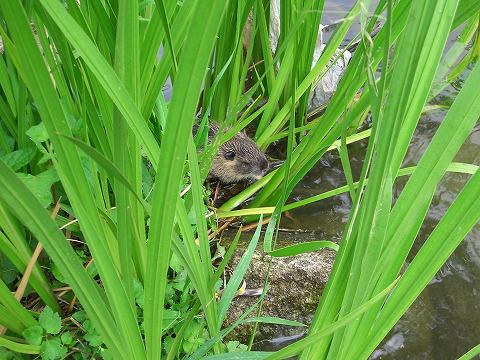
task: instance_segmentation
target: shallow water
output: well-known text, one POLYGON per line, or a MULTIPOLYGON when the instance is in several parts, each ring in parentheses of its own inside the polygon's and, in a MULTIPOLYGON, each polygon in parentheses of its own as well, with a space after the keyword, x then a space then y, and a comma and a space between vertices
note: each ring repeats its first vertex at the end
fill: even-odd
MULTIPOLYGON (((455 359, 480 342, 480 305, 479 301, 480 285, 480 225, 477 225, 452 255, 409 310, 394 328, 370 359, 455 359)), ((306 206, 291 212, 291 218, 283 218, 282 227, 313 230, 323 240, 339 240, 347 220, 351 205, 348 194, 343 195, 306 206)), ((346 184, 338 153, 329 153, 319 163, 302 181, 293 192, 292 199, 299 200, 346 184)), ((438 187, 436 194, 413 251, 426 239, 468 179, 468 176, 460 174, 447 174, 438 187)), ((422 116, 403 165, 408 166, 415 165, 427 147, 432 137, 446 113, 446 110, 436 110, 422 116)), ((454 160, 480 165, 480 129, 478 125, 454 160)), ((354 3, 350 0, 336 1, 326 1, 326 12, 322 23, 326 24, 342 17, 347 9, 354 3)), ((348 146, 354 175, 358 179, 366 146, 365 142, 348 146)), ((452 86, 448 86, 432 103, 450 103, 458 91, 452 86)), ((399 180, 394 193, 398 196, 406 180, 399 180)), ((358 30, 358 24, 352 29, 351 36, 358 30)), ((278 340, 274 347, 280 345, 278 340)))

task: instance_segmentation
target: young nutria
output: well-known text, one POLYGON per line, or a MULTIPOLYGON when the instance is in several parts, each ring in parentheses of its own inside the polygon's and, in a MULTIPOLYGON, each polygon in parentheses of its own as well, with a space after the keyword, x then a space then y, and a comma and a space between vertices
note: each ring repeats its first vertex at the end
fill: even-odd
MULTIPOLYGON (((222 184, 227 184, 250 180, 258 180, 264 176, 269 167, 269 163, 264 153, 260 150, 252 139, 242 131, 220 146, 217 153, 213 159, 211 168, 208 177, 212 179, 218 179, 222 184)), ((215 123, 210 122, 208 137, 210 142, 219 130, 219 125, 215 123)), ((196 134, 198 127, 196 124, 193 128, 193 134, 196 134)))

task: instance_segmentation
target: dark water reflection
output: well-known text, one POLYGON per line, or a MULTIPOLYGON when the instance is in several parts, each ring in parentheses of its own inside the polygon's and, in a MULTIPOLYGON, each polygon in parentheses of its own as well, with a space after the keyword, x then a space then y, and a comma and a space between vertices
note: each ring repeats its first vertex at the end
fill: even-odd
MULTIPOLYGON (((480 225, 477 225, 456 250, 405 315, 398 323, 370 359, 455 359, 480 342, 480 225)), ((291 217, 283 219, 282 227, 308 229, 316 232, 328 239, 340 240, 352 204, 347 193, 333 198, 309 205, 291 212, 291 217)), ((326 155, 295 189, 291 199, 299 200, 346 184, 338 154, 333 152, 326 155)), ((450 173, 446 175, 439 185, 427 217, 413 249, 414 254, 431 232, 467 181, 470 176, 450 173)), ((404 166, 415 165, 428 146, 439 125, 446 114, 446 110, 436 110, 422 116, 405 159, 404 166)), ((477 126, 457 155, 455 161, 480 165, 480 126, 477 126)), ((326 1, 326 23, 342 17, 354 1, 348 0, 342 1, 326 1)), ((357 179, 361 169, 366 143, 357 143, 349 147, 352 169, 357 179)), ((450 85, 432 102, 439 104, 450 104, 458 91, 450 85)), ((395 195, 399 194, 407 179, 402 179, 396 184, 395 195)))

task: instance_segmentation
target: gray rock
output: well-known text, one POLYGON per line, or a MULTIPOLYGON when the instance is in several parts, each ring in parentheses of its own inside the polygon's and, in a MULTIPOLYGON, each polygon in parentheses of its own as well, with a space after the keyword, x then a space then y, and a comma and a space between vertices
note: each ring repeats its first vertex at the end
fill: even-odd
MULTIPOLYGON (((306 253, 291 257, 273 258, 269 279, 269 290, 265 298, 261 316, 272 316, 300 322, 309 325, 312 319, 333 264, 335 252, 331 250, 323 250, 318 252, 306 253)), ((263 287, 265 274, 270 256, 263 254, 263 245, 260 241, 256 250, 249 268, 244 279, 247 289, 257 289, 263 287)), ((256 334, 255 341, 302 334, 308 328, 271 324, 259 324, 256 334)), ((236 320, 251 306, 258 300, 258 296, 246 296, 242 295, 235 298, 232 303, 224 328, 236 320)), ((300 241, 322 240, 313 233, 288 233, 280 232, 276 248, 287 246, 300 241)), ((253 325, 249 324, 239 325, 229 336, 229 339, 235 339, 244 343, 248 341, 253 325)), ((251 233, 243 236, 231 262, 233 266, 237 265, 252 235, 251 233)), ((256 316, 256 309, 250 316, 256 316)))

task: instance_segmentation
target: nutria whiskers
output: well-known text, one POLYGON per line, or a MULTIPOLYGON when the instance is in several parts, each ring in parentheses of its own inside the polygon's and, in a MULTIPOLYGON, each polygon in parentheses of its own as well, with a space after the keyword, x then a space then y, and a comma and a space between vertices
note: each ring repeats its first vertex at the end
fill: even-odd
MULTIPOLYGON (((263 177, 269 168, 269 163, 264 153, 260 150, 252 139, 243 131, 238 133, 229 140, 220 146, 217 153, 213 159, 211 168, 208 177, 214 179, 218 179, 221 183, 226 184, 234 183, 251 180, 257 180, 263 177)), ((218 124, 210 122, 208 138, 210 142, 218 132, 219 128, 218 124)), ((193 134, 196 134, 198 126, 194 125, 193 134)))

